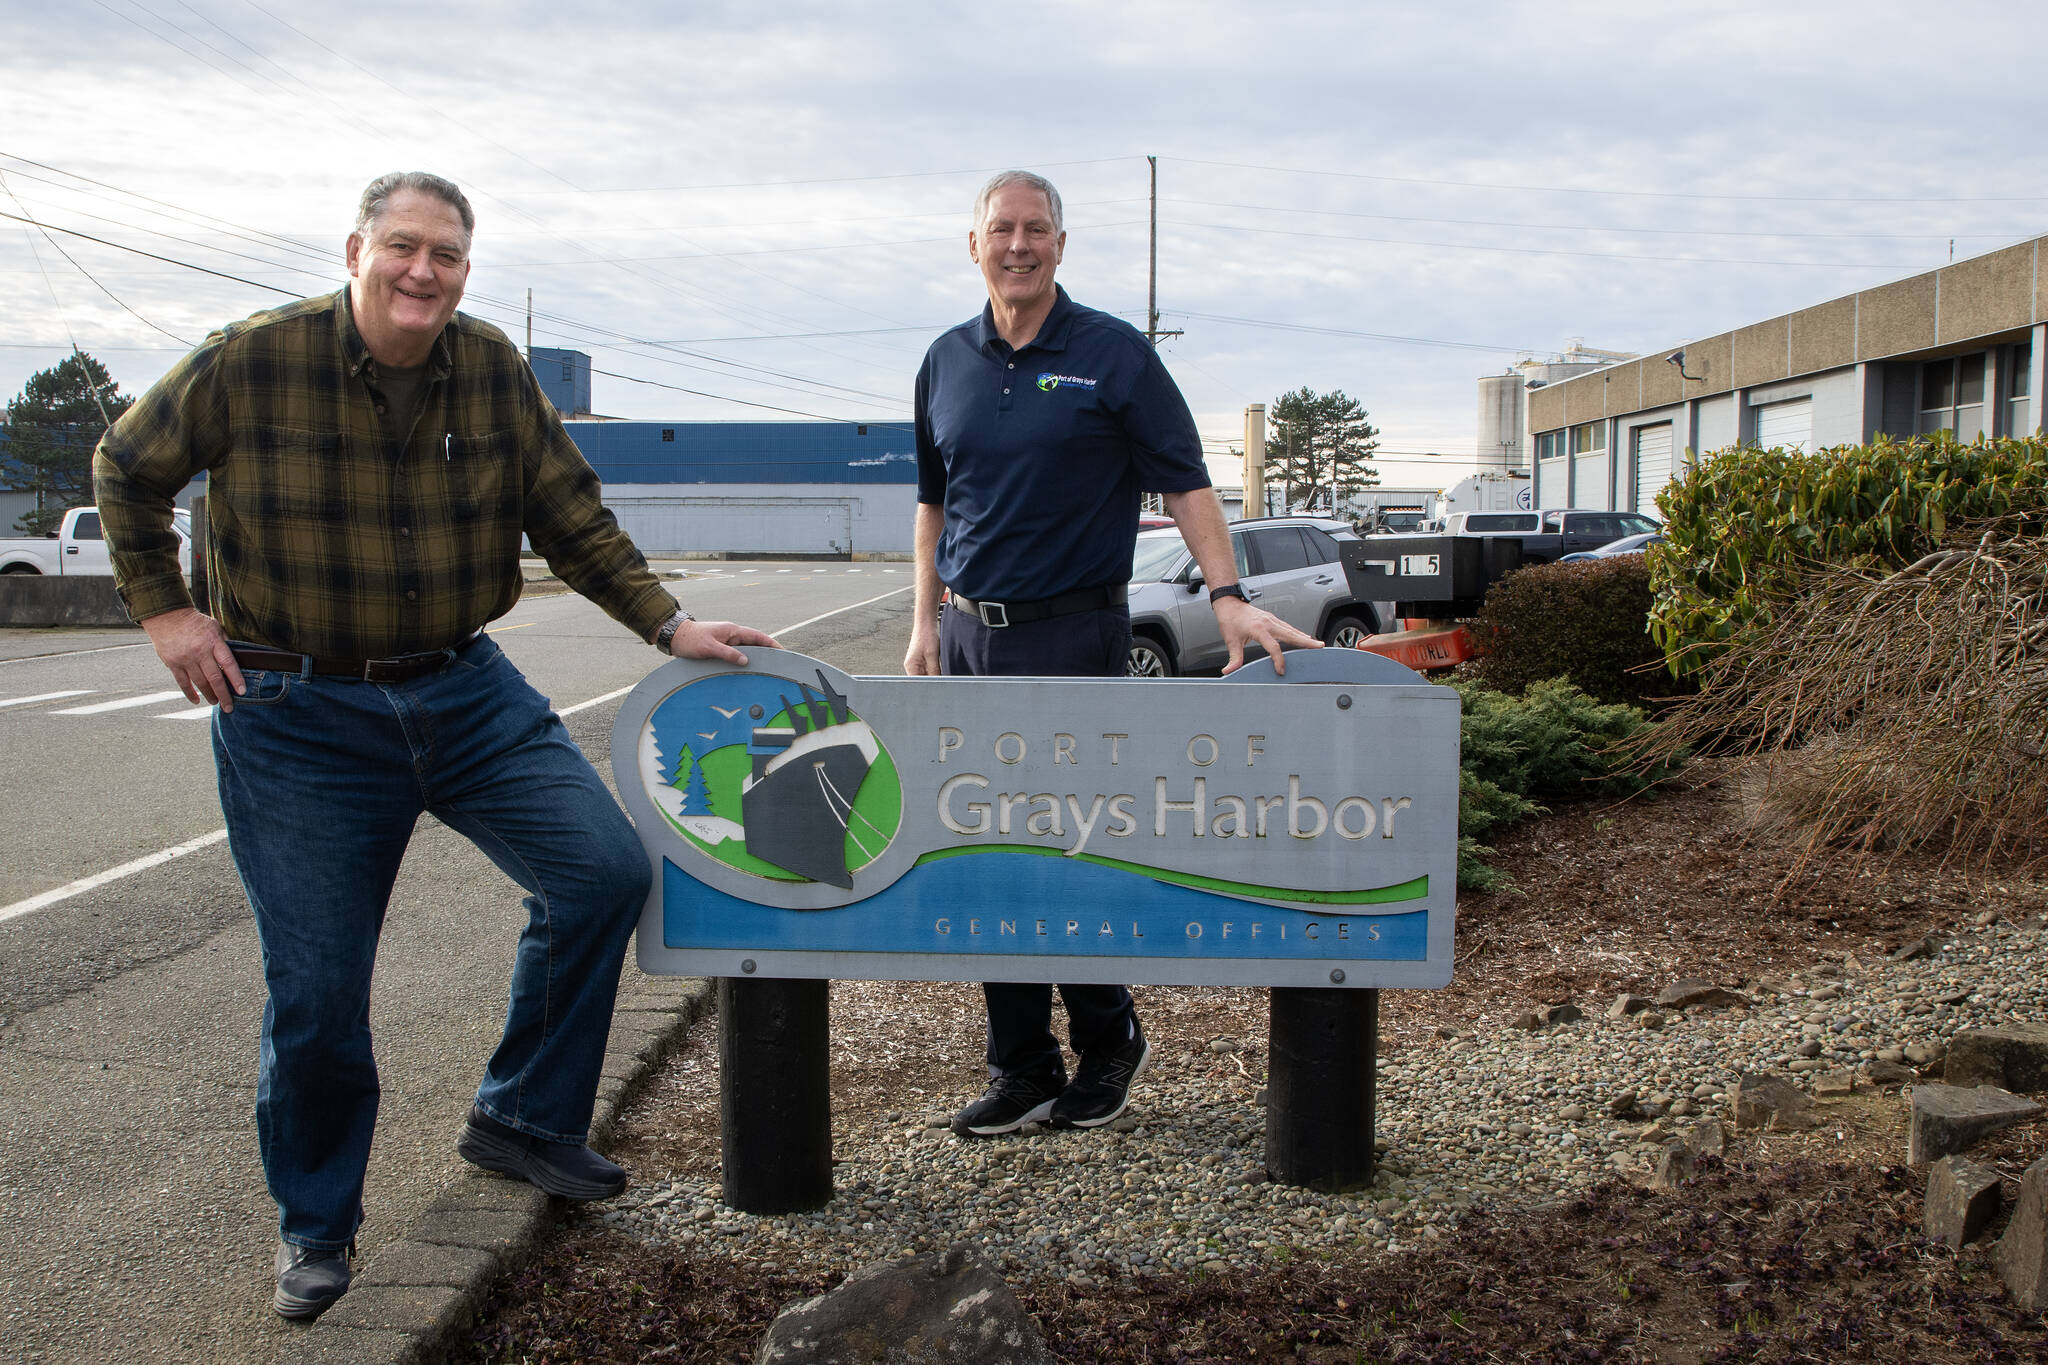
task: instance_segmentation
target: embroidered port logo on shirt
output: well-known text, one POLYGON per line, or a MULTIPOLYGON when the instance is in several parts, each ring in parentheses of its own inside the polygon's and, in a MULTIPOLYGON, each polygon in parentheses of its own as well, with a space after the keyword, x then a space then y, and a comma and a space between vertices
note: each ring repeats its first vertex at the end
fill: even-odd
POLYGON ((1097 386, 1099 380, 1092 378, 1044 372, 1037 377, 1036 383, 1039 390, 1048 392, 1063 386, 1092 389, 1097 386))

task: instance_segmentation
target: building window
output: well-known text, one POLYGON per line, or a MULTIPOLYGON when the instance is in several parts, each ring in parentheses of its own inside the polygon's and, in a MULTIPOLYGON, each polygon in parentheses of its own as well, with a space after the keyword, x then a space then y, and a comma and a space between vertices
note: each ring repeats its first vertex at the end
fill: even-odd
POLYGON ((2035 425, 2032 415, 2030 388, 2032 362, 2030 342, 2022 342, 2008 348, 2009 381, 2006 390, 2009 396, 2006 433, 2013 436, 2031 435, 2035 425))
POLYGON ((1580 425, 1570 429, 1571 453, 1576 454, 1594 453, 1604 451, 1606 447, 1606 423, 1602 421, 1580 425))
POLYGON ((675 432, 673 428, 663 428, 661 431, 661 440, 664 442, 673 442, 675 438, 675 432))
POLYGON ((1961 441, 1972 441, 1984 433, 1985 352, 1925 363, 1922 368, 1918 432, 1923 434, 1949 430, 1961 441))
POLYGON ((1535 439, 1535 453, 1538 460, 1548 459, 1561 455, 1565 452, 1565 431, 1560 430, 1536 434, 1535 439))

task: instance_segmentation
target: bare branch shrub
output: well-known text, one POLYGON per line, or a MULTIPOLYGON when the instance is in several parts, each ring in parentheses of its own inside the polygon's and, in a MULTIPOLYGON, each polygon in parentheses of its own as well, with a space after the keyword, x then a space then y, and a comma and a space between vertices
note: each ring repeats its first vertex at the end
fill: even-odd
POLYGON ((1840 565, 1808 566, 1753 649, 1729 650, 1712 661, 1699 694, 1677 701, 1643 749, 1651 757, 1680 748, 1733 750, 1752 758, 1766 809, 1811 828, 1810 850, 1938 850, 1955 859, 2031 863, 2048 855, 2048 543, 2036 519, 2006 519, 1959 530, 1940 549, 1895 572, 1840 565))

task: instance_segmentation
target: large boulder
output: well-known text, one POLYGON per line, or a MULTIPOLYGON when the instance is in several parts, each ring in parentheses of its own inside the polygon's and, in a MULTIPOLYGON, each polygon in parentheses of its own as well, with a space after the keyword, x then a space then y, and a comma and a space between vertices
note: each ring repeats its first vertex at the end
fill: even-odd
POLYGON ((1982 1234, 1995 1219, 2002 1205, 2001 1180, 1996 1171, 1960 1156, 1948 1156, 1935 1163, 1929 1175, 1924 1212, 1924 1228, 1928 1238, 1958 1249, 1982 1234))
POLYGON ((773 1321, 755 1356, 756 1365, 1056 1365, 1037 1328, 1006 1283, 965 1248, 956 1246, 939 1258, 923 1257, 886 1262, 861 1269, 831 1293, 792 1305, 773 1321))
POLYGON ((1997 1246, 1996 1258, 1999 1272, 2016 1304, 2025 1310, 2038 1312, 2048 1307, 2048 1157, 2031 1164, 2022 1176, 2019 1200, 2007 1229, 1997 1246))
POLYGON ((1913 1087, 1908 1162, 1915 1166, 1966 1150, 1985 1135, 2028 1119, 2042 1112, 2039 1104, 1990 1085, 1967 1089, 1934 1083, 1922 1083, 1913 1087))
POLYGON ((1959 1031, 1950 1039, 1945 1061, 1944 1080, 1954 1086, 1994 1085, 2010 1091, 2037 1093, 2048 1090, 2048 1028, 2036 1026, 2019 1026, 2003 1028, 1959 1031))

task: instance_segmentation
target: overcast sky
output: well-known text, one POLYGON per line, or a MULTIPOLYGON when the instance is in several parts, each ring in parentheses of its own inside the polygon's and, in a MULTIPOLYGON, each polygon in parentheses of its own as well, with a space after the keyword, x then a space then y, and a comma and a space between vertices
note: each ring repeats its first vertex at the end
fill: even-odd
POLYGON ((973 192, 994 169, 1027 166, 1061 186, 1070 241, 1059 277, 1076 299, 1145 326, 1148 154, 1159 158, 1158 292, 1166 356, 1215 454, 1241 439, 1243 407, 1301 386, 1359 397, 1382 430, 1384 483, 1441 486, 1466 471, 1474 447, 1477 377, 1568 343, 1647 353, 1945 263, 2048 231, 2048 181, 2039 75, 2048 11, 2009 3, 1529 4, 1050 3, 969 7, 916 3, 306 4, 288 0, 0 0, 0 359, 0 400, 77 344, 106 362, 125 391, 140 391, 213 325, 343 282, 342 245, 362 184, 387 169, 433 169, 463 184, 480 215, 466 309, 523 338, 531 289, 534 343, 590 351, 597 411, 627 417, 907 419, 913 374, 929 339, 985 301, 964 244, 973 192))

